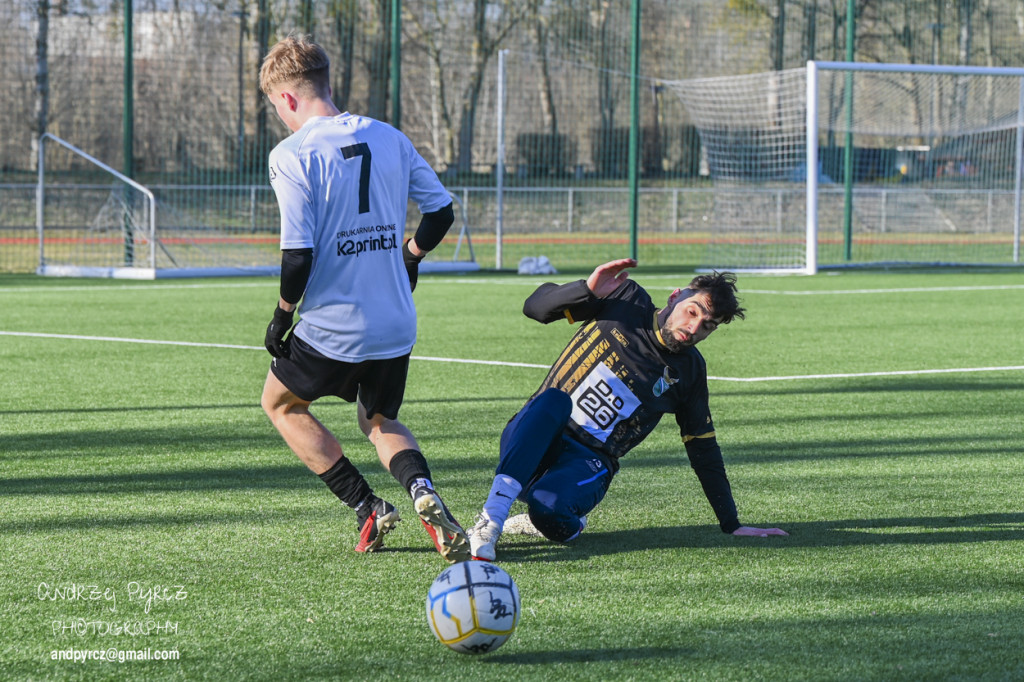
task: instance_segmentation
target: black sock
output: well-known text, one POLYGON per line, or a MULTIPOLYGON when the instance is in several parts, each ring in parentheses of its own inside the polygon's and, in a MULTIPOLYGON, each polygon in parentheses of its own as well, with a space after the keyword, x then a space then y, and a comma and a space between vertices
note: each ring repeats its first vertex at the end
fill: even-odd
POLYGON ((319 476, 333 493, 343 502, 351 508, 356 509, 366 500, 373 498, 372 488, 352 463, 344 455, 333 467, 319 476))
POLYGON ((399 452, 392 457, 390 464, 390 471, 393 477, 411 494, 414 486, 418 480, 422 479, 429 483, 431 477, 429 468, 425 459, 420 451, 412 449, 408 449, 399 452))

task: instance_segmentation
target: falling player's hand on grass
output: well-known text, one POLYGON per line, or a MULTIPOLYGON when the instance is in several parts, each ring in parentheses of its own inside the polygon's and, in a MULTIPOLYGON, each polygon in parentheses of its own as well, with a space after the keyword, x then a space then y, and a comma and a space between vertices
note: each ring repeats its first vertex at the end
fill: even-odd
POLYGON ((770 535, 788 536, 788 533, 778 528, 773 528, 765 529, 742 526, 731 533, 736 536, 767 537, 770 535))

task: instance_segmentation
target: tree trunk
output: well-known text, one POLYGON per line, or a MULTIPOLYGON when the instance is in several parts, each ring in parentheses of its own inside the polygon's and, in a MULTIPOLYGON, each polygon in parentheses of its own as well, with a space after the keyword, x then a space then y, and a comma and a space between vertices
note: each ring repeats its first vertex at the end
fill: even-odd
POLYGON ((308 34, 312 34, 314 29, 315 16, 313 4, 313 0, 301 0, 299 8, 299 22, 304 33, 308 34))
POLYGON ((379 29, 371 47, 369 69, 369 87, 367 111, 367 116, 380 120, 387 120, 387 106, 390 75, 391 19, 390 0, 378 0, 375 4, 378 15, 378 21, 379 29))
POLYGON ((785 10, 785 0, 775 0, 774 8, 770 12, 772 20, 771 44, 770 48, 772 60, 772 70, 779 71, 783 70, 784 66, 785 10))
POLYGON ((343 112, 348 110, 352 87, 354 42, 357 13, 357 6, 355 0, 334 0, 328 10, 332 23, 333 32, 339 46, 340 58, 331 68, 333 82, 332 87, 332 94, 335 105, 343 112))
POLYGON ((473 0, 473 13, 471 27, 472 40, 469 57, 470 65, 466 88, 463 94, 460 107, 460 118, 458 135, 459 143, 457 170, 461 173, 471 172, 473 164, 473 144, 475 133, 476 112, 488 62, 503 39, 530 11, 536 9, 536 3, 532 0, 521 3, 509 2, 498 3, 487 0, 473 0), (488 10, 499 5, 500 12, 504 15, 492 32, 488 32, 487 21, 488 10))
MULTIPOLYGON (((995 66, 995 44, 994 40, 995 30, 994 12, 992 6, 992 0, 983 0, 982 7, 982 15, 984 30, 984 40, 985 66, 990 68, 995 66)), ((986 114, 987 118, 990 122, 994 118, 995 96, 993 78, 985 78, 985 90, 986 114)))
POLYGON ((458 173, 470 173, 472 169, 473 158, 472 147, 474 139, 475 117, 483 80, 483 64, 478 64, 474 60, 467 87, 463 97, 460 112, 459 135, 459 153, 457 167, 458 173))
POLYGON ((48 36, 50 0, 37 0, 36 8, 37 22, 35 59, 36 63, 34 116, 34 133, 30 147, 32 157, 29 164, 30 169, 38 170, 39 137, 47 131, 49 100, 48 36))
POLYGON ((818 5, 818 0, 805 0, 804 9, 804 22, 805 26, 804 39, 804 48, 803 52, 804 62, 816 59, 816 36, 818 5))
POLYGON ((541 78, 539 88, 541 110, 545 126, 553 140, 558 133, 558 122, 555 108, 551 74, 547 52, 547 47, 549 31, 544 18, 538 16, 534 23, 534 36, 537 47, 540 62, 541 78))
MULTIPOLYGON (((269 140, 267 102, 266 96, 257 89, 255 106, 256 116, 255 145, 254 158, 265 158, 269 152, 269 140)), ((257 59, 257 71, 262 64, 263 59, 269 51, 269 39, 271 27, 271 20, 269 6, 269 0, 258 0, 256 25, 257 59)))
POLYGON ((446 87, 443 68, 440 59, 440 54, 437 54, 431 65, 431 132, 435 154, 446 166, 452 165, 456 155, 454 130, 446 96, 446 87))
MULTIPOLYGON (((972 18, 974 6, 974 0, 959 0, 958 5, 958 65, 968 65, 970 61, 973 33, 972 18)), ((956 80, 954 99, 954 110, 958 116, 957 125, 962 125, 966 122, 967 110, 967 100, 969 77, 960 75, 956 80)))
POLYGON ((460 110, 459 137, 459 153, 457 167, 458 173, 468 173, 472 171, 474 133, 476 110, 483 81, 484 72, 492 47, 486 31, 486 0, 474 0, 472 25, 473 39, 470 52, 470 70, 467 87, 463 94, 460 110))

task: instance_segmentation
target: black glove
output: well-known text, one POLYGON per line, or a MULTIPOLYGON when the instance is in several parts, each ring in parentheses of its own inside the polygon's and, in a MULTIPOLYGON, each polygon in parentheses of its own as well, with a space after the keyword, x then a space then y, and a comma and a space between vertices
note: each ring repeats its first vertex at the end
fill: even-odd
POLYGON ((273 318, 267 328, 265 339, 265 346, 272 356, 279 358, 290 356, 290 336, 285 341, 284 336, 292 327, 294 315, 294 311, 286 311, 278 306, 275 311, 273 318))
POLYGON ((407 239, 403 244, 403 258, 412 291, 414 291, 416 287, 418 279, 418 270, 419 264, 426 254, 418 256, 413 254, 409 248, 409 240, 407 239))

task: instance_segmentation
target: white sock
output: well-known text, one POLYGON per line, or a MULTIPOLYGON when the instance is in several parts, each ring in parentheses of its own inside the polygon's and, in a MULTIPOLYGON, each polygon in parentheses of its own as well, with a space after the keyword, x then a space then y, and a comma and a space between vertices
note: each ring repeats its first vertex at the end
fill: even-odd
POLYGON ((491 521, 495 522, 502 528, 507 519, 513 502, 522 490, 521 484, 510 476, 498 474, 495 478, 490 492, 484 506, 483 511, 491 521))

